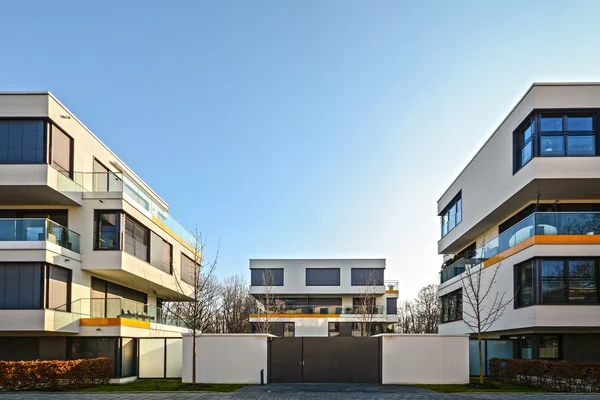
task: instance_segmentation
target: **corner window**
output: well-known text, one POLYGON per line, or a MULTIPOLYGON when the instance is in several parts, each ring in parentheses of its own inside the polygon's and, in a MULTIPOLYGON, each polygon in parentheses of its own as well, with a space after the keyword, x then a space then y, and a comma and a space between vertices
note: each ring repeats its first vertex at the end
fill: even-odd
POLYGON ((598 110, 589 111, 566 110, 555 112, 534 112, 519 129, 514 132, 515 163, 514 167, 515 173, 535 156, 545 157, 576 156, 597 156, 596 143, 596 118, 598 110))
POLYGON ((559 340, 559 336, 555 335, 544 335, 540 336, 539 349, 539 359, 559 359, 560 355, 559 354, 559 347, 560 349, 559 340))
POLYGON ((172 248, 171 244, 163 239, 158 235, 151 231, 150 236, 151 241, 150 244, 150 248, 151 252, 150 257, 150 264, 156 268, 168 274, 172 274, 172 248))
POLYGON ((126 214, 125 219, 124 251, 141 259, 147 261, 149 260, 148 250, 149 244, 149 229, 126 214))
POLYGON ((45 160, 46 147, 45 140, 46 135, 45 130, 46 123, 41 120, 2 120, 0 123, 0 164, 43 164, 45 160))
POLYGON ((72 159, 73 139, 60 129, 53 125, 51 125, 52 129, 51 134, 51 162, 52 166, 65 176, 72 177, 72 159))
POLYGON ((457 321, 462 319, 462 288, 445 295, 440 298, 442 306, 442 323, 457 321))
POLYGON ((251 269, 251 286, 284 286, 284 270, 281 268, 267 268, 265 269, 251 269))
POLYGON ((443 238, 447 234, 457 225, 462 221, 462 204, 461 191, 444 209, 440 215, 441 217, 441 233, 443 238))
POLYGON ((43 308, 42 264, 38 263, 0 263, 0 309, 38 309, 43 308))
POLYGON ((191 285, 195 285, 196 284, 195 280, 197 276, 199 269, 195 263, 191 258, 186 256, 185 254, 181 253, 181 279, 182 281, 191 285))
POLYGON ((70 311, 70 297, 71 275, 71 271, 64 268, 52 265, 48 265, 47 296, 47 308, 52 309, 58 309, 62 311, 70 311))
POLYGON ((516 280, 516 288, 517 292, 516 301, 516 307, 525 307, 534 304, 534 262, 530 260, 515 266, 516 280))
POLYGON ((328 325, 328 335, 329 337, 333 337, 340 336, 340 323, 338 322, 329 322, 328 325))

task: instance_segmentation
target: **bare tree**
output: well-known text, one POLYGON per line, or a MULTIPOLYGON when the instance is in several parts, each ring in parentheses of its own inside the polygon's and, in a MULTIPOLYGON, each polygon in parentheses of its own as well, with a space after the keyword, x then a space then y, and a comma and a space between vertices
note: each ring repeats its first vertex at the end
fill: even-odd
POLYGON ((419 291, 415 306, 417 315, 417 320, 419 321, 416 333, 437 333, 440 320, 441 312, 440 302, 437 293, 436 285, 431 284, 424 287, 419 291))
POLYGON ((281 312, 281 305, 277 303, 276 295, 272 292, 275 285, 275 278, 271 270, 267 269, 261 270, 261 282, 263 290, 260 299, 255 303, 262 313, 258 313, 258 322, 254 323, 258 332, 271 334, 272 325, 276 322, 278 313, 281 312))
POLYGON ((222 326, 220 332, 227 333, 244 333, 250 331, 248 320, 248 316, 250 313, 250 308, 252 304, 252 300, 248 293, 248 288, 247 283, 244 277, 240 275, 234 275, 224 279, 222 283, 221 298, 221 304, 222 304, 220 317, 222 326))
MULTIPOLYGON (((463 321, 472 332, 476 333, 478 342, 479 372, 479 384, 484 385, 483 374, 482 334, 488 331, 493 325, 504 313, 508 305, 512 302, 512 298, 507 300, 506 292, 499 291, 497 285, 497 276, 502 263, 498 262, 493 268, 485 268, 483 263, 474 268, 469 268, 461 275, 462 295, 461 304, 463 321), (465 300, 467 307, 464 306, 465 300)), ((458 308, 459 304, 453 305, 458 308)))
POLYGON ((360 326, 360 336, 370 336, 377 315, 378 309, 376 302, 378 296, 377 291, 378 281, 373 271, 370 271, 368 275, 364 277, 363 284, 360 291, 359 298, 359 304, 354 304, 354 313, 357 314, 360 326))
POLYGON ((197 352, 196 337, 204 331, 209 331, 211 326, 218 311, 219 284, 213 275, 218 262, 219 252, 218 247, 214 258, 211 262, 205 259, 206 238, 197 229, 192 236, 191 248, 193 256, 186 265, 180 265, 180 274, 174 273, 175 281, 178 287, 179 298, 169 302, 166 306, 168 312, 190 331, 193 339, 192 362, 192 375, 193 383, 196 383, 196 364, 197 352))
POLYGON ((403 333, 417 333, 417 328, 415 325, 416 318, 415 316, 416 312, 414 304, 412 301, 403 301, 398 308, 398 332, 403 333))

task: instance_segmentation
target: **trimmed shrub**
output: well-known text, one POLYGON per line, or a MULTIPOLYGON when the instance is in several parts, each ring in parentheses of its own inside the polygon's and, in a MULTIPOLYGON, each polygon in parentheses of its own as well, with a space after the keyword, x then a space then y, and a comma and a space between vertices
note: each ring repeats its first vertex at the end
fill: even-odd
POLYGON ((505 359, 494 358, 490 360, 490 369, 491 377, 503 381, 518 384, 539 387, 545 390, 559 392, 600 392, 600 363, 571 363, 563 361, 505 359))
POLYGON ((46 389, 55 390, 63 388, 75 389, 88 387, 101 384, 107 384, 112 376, 113 372, 113 363, 111 358, 92 358, 88 359, 40 361, 0 361, 0 391, 13 391, 37 389, 46 389))

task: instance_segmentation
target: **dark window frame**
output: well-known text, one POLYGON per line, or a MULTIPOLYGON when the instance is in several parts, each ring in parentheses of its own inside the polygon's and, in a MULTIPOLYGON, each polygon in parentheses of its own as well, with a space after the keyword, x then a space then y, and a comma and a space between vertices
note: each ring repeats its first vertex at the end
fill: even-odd
POLYGON ((46 264, 44 273, 45 281, 45 288, 44 303, 46 309, 50 309, 49 305, 50 301, 50 271, 51 267, 63 269, 67 272, 67 280, 66 284, 67 288, 66 299, 66 310, 62 310, 67 312, 71 312, 72 294, 72 270, 67 268, 56 265, 50 264, 46 264))
POLYGON ((463 319, 463 314, 462 310, 463 306, 462 292, 462 288, 459 288, 440 297, 441 309, 441 324, 449 323, 459 321, 463 319), (455 309, 455 313, 452 319, 448 317, 445 321, 444 319, 447 313, 447 309, 449 306, 449 301, 454 299, 456 302, 455 309))
POLYGON ((49 155, 48 164, 54 168, 61 173, 53 164, 53 151, 54 133, 54 129, 57 129, 68 138, 70 142, 69 155, 68 177, 73 180, 74 168, 74 138, 71 136, 63 129, 54 122, 50 121, 48 125, 50 128, 48 152, 49 155))
POLYGON ((94 227, 93 250, 96 251, 122 251, 123 249, 124 232, 123 229, 123 215, 125 214, 123 210, 105 209, 95 209, 94 212, 94 227), (103 248, 99 247, 99 231, 100 225, 99 214, 110 214, 112 213, 116 214, 116 233, 117 231, 116 239, 116 243, 115 248, 103 248))
POLYGON ((284 268, 255 268, 251 269, 251 286, 264 286, 263 282, 262 281, 262 271, 268 270, 275 271, 281 271, 281 283, 278 283, 277 279, 275 277, 274 279, 275 283, 271 286, 276 286, 280 287, 285 285, 285 273, 284 268), (257 281, 252 277, 252 272, 254 271, 261 271, 261 274, 260 283, 256 284, 257 281))
POLYGON ((462 188, 454 197, 452 200, 450 200, 439 215, 440 219, 440 232, 442 238, 446 236, 462 222, 462 188), (456 209, 454 225, 444 233, 444 217, 447 216, 451 209, 456 206, 456 209), (460 214, 460 220, 456 217, 460 214))
POLYGON ((41 121, 43 124, 43 147, 42 162, 38 163, 1 163, 0 165, 41 165, 45 164, 49 165, 50 142, 49 135, 50 130, 49 125, 52 121, 46 117, 19 117, 16 116, 12 117, 0 117, 0 121, 41 121))
POLYGON ((364 268, 351 268, 351 286, 383 286, 384 284, 384 268, 374 268, 366 267, 364 268), (360 283, 355 283, 359 281, 357 276, 355 280, 355 271, 359 271, 358 270, 362 271, 364 270, 368 270, 377 271, 378 275, 380 270, 381 272, 381 279, 380 281, 378 280, 375 285, 370 284, 365 282, 361 278, 360 283))
POLYGON ((600 259, 597 257, 534 257, 514 265, 513 282, 515 298, 512 306, 516 309, 537 305, 544 306, 569 305, 584 306, 597 306, 600 302, 600 259), (569 261, 594 261, 594 267, 596 290, 596 302, 578 302, 569 300, 569 290, 570 286, 569 271, 569 261), (563 261, 563 273, 565 297, 565 302, 545 302, 543 297, 542 276, 542 261, 546 260, 563 261), (520 267, 529 262, 533 263, 533 303, 528 305, 521 305, 516 301, 519 297, 518 291, 520 290, 517 275, 520 267))
POLYGON ((513 133, 513 175, 515 174, 532 160, 536 157, 595 157, 600 156, 600 144, 598 138, 598 126, 600 115, 600 109, 591 108, 587 109, 583 108, 575 108, 573 109, 536 109, 527 116, 519 125, 513 133), (570 137, 583 137, 594 137, 594 154, 569 154, 568 146, 570 137), (556 154, 542 155, 542 137, 562 137, 563 154, 556 154), (520 152, 530 141, 520 141, 520 136, 530 124, 532 124, 532 153, 531 158, 524 163, 522 163, 520 152), (568 123, 569 117, 592 117, 592 130, 569 130, 568 123), (559 117, 562 118, 562 129, 559 131, 541 131, 541 118, 559 117))
POLYGON ((341 284, 341 269, 339 268, 306 268, 305 271, 305 285, 308 286, 340 286, 341 284), (318 283, 313 283, 309 284, 309 272, 316 271, 322 271, 324 270, 333 271, 337 271, 337 283, 330 284, 328 283, 324 284, 318 283))

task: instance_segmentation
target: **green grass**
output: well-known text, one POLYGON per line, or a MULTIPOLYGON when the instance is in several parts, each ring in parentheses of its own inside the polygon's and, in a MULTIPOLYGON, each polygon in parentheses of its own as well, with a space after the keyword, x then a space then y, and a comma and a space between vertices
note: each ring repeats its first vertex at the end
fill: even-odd
POLYGON ((183 383, 179 380, 167 380, 169 379, 153 380, 145 379, 123 384, 114 384, 98 386, 90 388, 74 390, 72 391, 89 392, 134 392, 157 391, 199 391, 222 392, 231 392, 239 389, 247 385, 241 384, 193 384, 183 383))
MULTIPOLYGON (((472 387, 466 384, 417 384, 412 386, 414 386, 430 390, 441 393, 464 393, 491 392, 496 393, 525 392, 543 392, 543 390, 533 387, 516 385, 514 384, 502 382, 490 379, 485 379, 485 381, 494 384, 497 388, 478 388, 472 387)), ((478 378, 472 378, 470 383, 478 383, 478 378)))

